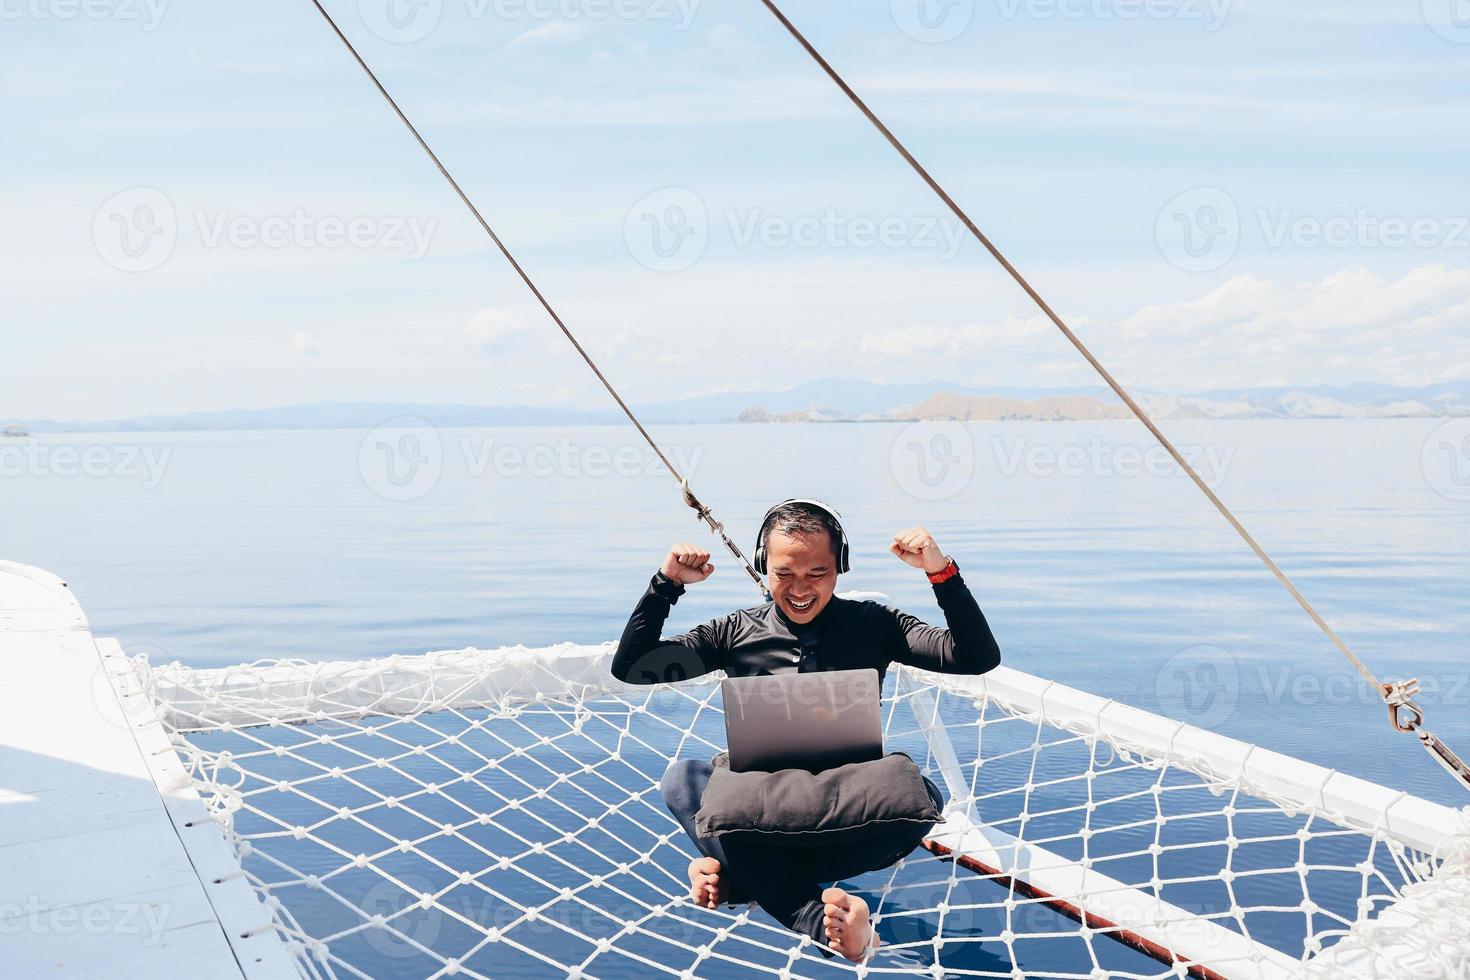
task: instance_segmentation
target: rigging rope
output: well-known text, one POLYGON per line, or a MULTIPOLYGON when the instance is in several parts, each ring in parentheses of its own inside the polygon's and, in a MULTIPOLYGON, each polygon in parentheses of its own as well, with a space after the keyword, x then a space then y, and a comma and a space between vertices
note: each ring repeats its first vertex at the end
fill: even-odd
POLYGON ((328 25, 457 195, 518 276, 617 404, 680 486, 684 502, 693 509, 741 563, 765 599, 769 600, 770 596, 762 580, 742 551, 725 531, 723 523, 715 520, 709 507, 700 502, 689 486, 688 480, 673 464, 568 327, 556 310, 422 135, 319 0, 310 0, 328 25))
POLYGON ((1388 706, 1392 724, 1401 732, 1416 734, 1427 751, 1470 790, 1470 767, 1423 727, 1423 710, 1410 699, 1417 693, 1417 681, 1382 683, 1324 618, 1132 396, 962 208, 772 0, 760 0, 767 9, 990 254, 998 262, 1137 417, 1277 579, 1358 672, 1379 692, 1388 706))
MULTIPOLYGON (((1395 730, 1414 734, 1433 758, 1470 790, 1470 766, 1423 727, 1423 709, 1411 699, 1418 691, 1417 679, 1383 684, 1349 647, 1130 394, 940 184, 784 14, 773 0, 760 1, 1016 282, 1122 400, 1358 672, 1381 693, 1395 730)), ((766 601, 770 593, 747 557, 702 502, 571 331, 543 293, 348 38, 320 0, 310 1, 500 252, 677 482, 684 501, 737 558, 766 601)))

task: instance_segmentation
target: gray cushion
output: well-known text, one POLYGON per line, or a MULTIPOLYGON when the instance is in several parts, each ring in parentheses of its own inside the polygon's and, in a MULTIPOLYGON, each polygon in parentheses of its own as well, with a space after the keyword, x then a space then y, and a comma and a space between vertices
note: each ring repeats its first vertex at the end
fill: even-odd
POLYGON ((909 756, 896 752, 878 760, 842 766, 815 774, 802 770, 785 770, 773 773, 731 771, 718 757, 696 817, 696 829, 702 837, 718 837, 730 834, 754 834, 775 843, 804 844, 834 844, 857 840, 877 830, 899 827, 927 827, 943 820, 921 773, 909 756))

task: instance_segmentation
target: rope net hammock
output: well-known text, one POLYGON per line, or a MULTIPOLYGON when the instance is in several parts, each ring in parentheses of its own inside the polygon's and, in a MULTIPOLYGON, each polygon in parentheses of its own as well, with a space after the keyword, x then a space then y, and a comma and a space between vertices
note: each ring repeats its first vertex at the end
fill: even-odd
POLYGON ((662 803, 658 782, 671 759, 709 757, 725 747, 717 679, 638 689, 612 680, 607 669, 612 647, 473 650, 345 663, 270 661, 215 671, 121 659, 114 668, 157 713, 196 790, 222 828, 305 977, 813 977, 859 975, 1110 977, 1463 976, 1470 967, 1470 832, 1456 811, 1002 667, 983 677, 944 677, 899 667, 889 675, 884 701, 886 748, 907 751, 950 798, 945 819, 925 846, 894 867, 848 882, 871 906, 883 948, 863 966, 823 957, 814 943, 784 929, 753 905, 707 910, 688 901, 691 846, 662 803))

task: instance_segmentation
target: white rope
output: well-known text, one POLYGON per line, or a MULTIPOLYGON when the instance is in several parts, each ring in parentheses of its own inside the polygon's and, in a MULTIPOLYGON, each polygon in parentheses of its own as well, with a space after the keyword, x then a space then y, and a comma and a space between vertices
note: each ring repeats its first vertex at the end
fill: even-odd
MULTIPOLYGON (((694 853, 657 793, 662 771, 675 758, 707 758, 722 748, 722 719, 713 682, 632 689, 606 674, 607 646, 465 651, 360 663, 263 662, 222 672, 134 664, 188 770, 309 978, 382 975, 492 977, 511 975, 826 976, 841 968, 756 908, 704 910, 689 903, 685 868, 694 853)), ((1078 693, 1051 683, 1028 701, 1003 685, 903 671, 884 716, 887 745, 908 751, 938 780, 952 766, 952 820, 966 814, 1110 885, 1076 896, 1089 924, 1067 919, 1012 874, 980 874, 920 851, 890 869, 846 883, 868 898, 884 946, 858 971, 865 975, 1136 977, 1180 976, 1181 966, 1160 964, 1120 944, 1141 927, 1107 915, 1142 897, 1163 902, 1151 930, 1181 949, 1218 925, 1247 938, 1260 974, 1380 935, 1364 929, 1386 908, 1454 903, 1456 877, 1441 898, 1438 869, 1461 854, 1459 842, 1424 855, 1394 835, 1401 799, 1392 795, 1370 816, 1335 811, 1330 773, 1296 796, 1274 798, 1257 771, 1263 757, 1246 750, 1238 772, 1223 771, 1193 745, 1198 732, 1174 724, 1155 746, 1138 734, 1136 710, 1102 701, 1067 715, 1078 693)))

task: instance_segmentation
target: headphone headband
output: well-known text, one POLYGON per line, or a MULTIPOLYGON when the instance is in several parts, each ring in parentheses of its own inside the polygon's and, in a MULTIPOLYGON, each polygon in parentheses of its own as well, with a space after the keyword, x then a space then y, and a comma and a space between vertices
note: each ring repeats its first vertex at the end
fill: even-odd
POLYGON ((794 504, 801 504, 813 507, 827 515, 835 525, 838 533, 837 540, 834 541, 839 573, 846 573, 849 569, 850 548, 841 516, 836 509, 822 501, 808 498, 788 498, 768 509, 763 518, 759 528, 753 563, 757 573, 764 575, 767 571, 767 558, 765 546, 766 533, 772 517, 781 508, 794 504))

